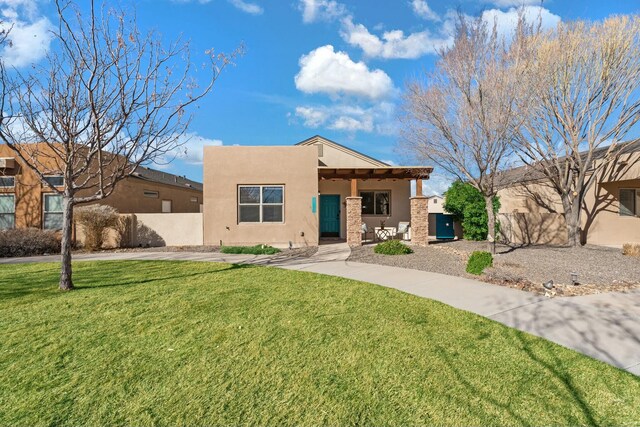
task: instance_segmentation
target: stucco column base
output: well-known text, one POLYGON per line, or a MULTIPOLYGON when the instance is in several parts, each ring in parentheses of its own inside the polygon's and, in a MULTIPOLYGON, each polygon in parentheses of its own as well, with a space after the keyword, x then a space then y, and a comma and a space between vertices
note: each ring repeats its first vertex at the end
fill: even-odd
POLYGON ((428 198, 423 196, 417 196, 410 199, 411 213, 411 239, 412 243, 421 246, 428 246, 428 198))
POLYGON ((362 197, 346 197, 346 225, 347 243, 350 247, 361 246, 362 244, 362 236, 361 232, 362 228, 362 197))

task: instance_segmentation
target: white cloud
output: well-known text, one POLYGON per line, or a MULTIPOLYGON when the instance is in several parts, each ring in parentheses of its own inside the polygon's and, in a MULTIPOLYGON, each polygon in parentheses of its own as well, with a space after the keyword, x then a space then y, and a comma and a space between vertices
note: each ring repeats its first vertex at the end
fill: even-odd
POLYGON ((427 30, 406 35, 400 30, 396 30, 384 32, 381 38, 373 34, 362 24, 354 24, 351 16, 342 19, 343 24, 341 34, 343 39, 352 46, 356 46, 362 49, 366 56, 374 58, 397 59, 395 58, 411 59, 415 59, 427 54, 437 53, 439 49, 450 45, 453 41, 452 35, 442 32, 436 35, 427 30))
POLYGON ((439 16, 430 8, 426 0, 412 0, 410 4, 415 14, 422 18, 427 20, 438 21, 440 20, 439 16))
MULTIPOLYGON (((490 26, 495 24, 499 35, 508 37, 516 28, 518 21, 520 8, 513 7, 506 11, 502 11, 498 9, 485 10, 482 15, 482 19, 490 26)), ((553 14, 547 9, 537 6, 524 6, 522 11, 527 22, 532 23, 536 23, 540 22, 542 29, 550 29, 556 27, 561 21, 560 16, 553 14)))
POLYGON ((353 133, 360 131, 368 133, 390 134, 395 128, 394 114, 395 108, 393 104, 389 102, 380 102, 368 107, 350 105, 346 104, 311 106, 298 106, 295 111, 295 116, 302 120, 303 125, 310 128, 323 128, 353 133))
POLYGON ((450 177, 443 176, 436 173, 432 173, 428 180, 423 181, 423 195, 430 196, 436 194, 442 196, 446 190, 450 187, 451 183, 453 182, 450 177))
POLYGON ((185 133, 178 138, 179 145, 169 157, 171 161, 173 158, 178 159, 190 164, 200 165, 203 161, 203 148, 206 146, 219 146, 223 145, 223 141, 216 139, 211 139, 203 137, 196 133, 185 133))
POLYGON ((295 83, 298 90, 307 93, 325 93, 333 96, 342 95, 352 95, 374 99, 385 97, 393 92, 394 86, 390 77, 380 69, 370 70, 364 62, 353 62, 345 52, 335 52, 333 46, 328 45, 317 48, 299 59, 300 71, 295 77, 295 83))
POLYGON ((346 14, 346 9, 344 5, 334 0, 299 0, 299 9, 302 11, 303 23, 311 23, 322 20, 325 21, 331 21, 343 16, 346 14))
POLYGON ((243 0, 229 0, 230 3, 237 8, 242 11, 254 15, 258 15, 264 12, 263 8, 259 5, 254 3, 247 2, 243 0))
POLYGON ((0 52, 2 58, 7 66, 23 67, 39 61, 45 56, 49 49, 52 38, 51 30, 53 26, 47 17, 40 16, 36 0, 0 0, 0 13, 2 17, 0 24, 0 30, 9 31, 8 42, 0 52))

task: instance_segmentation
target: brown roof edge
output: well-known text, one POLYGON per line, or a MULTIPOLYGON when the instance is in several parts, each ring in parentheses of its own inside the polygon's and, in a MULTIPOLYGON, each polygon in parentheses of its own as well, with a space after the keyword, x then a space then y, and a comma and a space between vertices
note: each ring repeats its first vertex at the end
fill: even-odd
POLYGON ((309 142, 314 139, 319 138, 324 140, 341 148, 352 152, 358 155, 375 162, 379 163, 383 165, 392 166, 378 159, 372 157, 356 150, 336 142, 325 137, 317 134, 313 136, 295 144, 295 146, 302 145, 309 142))

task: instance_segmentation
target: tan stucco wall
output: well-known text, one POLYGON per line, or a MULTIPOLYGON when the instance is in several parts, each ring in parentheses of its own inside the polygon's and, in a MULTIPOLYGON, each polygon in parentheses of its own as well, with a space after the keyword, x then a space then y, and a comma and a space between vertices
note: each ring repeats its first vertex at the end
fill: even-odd
POLYGON ((204 243, 217 245, 221 241, 226 245, 270 244, 282 246, 291 241, 295 246, 318 245, 318 211, 312 213, 312 197, 318 197, 317 154, 317 147, 311 146, 276 147, 204 147, 204 243), (284 223, 238 223, 237 191, 238 185, 285 185, 284 204, 284 223))
POLYGON ((136 245, 149 246, 195 246, 203 244, 203 214, 199 213, 183 213, 161 214, 156 213, 154 214, 136 214, 137 221, 136 236, 136 245))
MULTIPOLYGON (((114 191, 108 198, 93 203, 110 205, 122 213, 146 213, 161 212, 162 200, 172 200, 172 212, 199 212, 202 201, 202 192, 194 189, 156 183, 147 181, 138 178, 130 177, 119 182, 114 191), (159 199, 144 198, 143 190, 150 190, 159 192, 159 199), (197 197, 199 202, 195 203, 190 201, 192 197, 197 197)), ((16 199, 15 216, 15 224, 17 228, 33 227, 38 228, 42 227, 42 206, 43 194, 52 192, 47 185, 42 183, 34 172, 23 165, 13 152, 6 145, 0 144, 0 157, 16 158, 17 168, 8 170, 0 170, 0 174, 15 177, 15 188, 0 188, 0 194, 15 194, 16 199)))
MULTIPOLYGON (((406 222, 410 221, 410 208, 411 186, 410 181, 400 180, 357 180, 358 190, 387 190, 391 192, 391 216, 364 215, 361 219, 366 223, 370 230, 380 226, 380 220, 385 220, 385 226, 393 227, 397 227, 399 222, 406 222)), ((346 239, 346 225, 345 198, 350 196, 351 189, 349 180, 321 180, 319 184, 319 193, 328 195, 332 194, 340 196, 341 205, 340 220, 341 227, 340 236, 346 239)))
MULTIPOLYGON (((624 188, 633 188, 640 189, 640 154, 634 154, 626 159, 630 167, 622 167, 617 164, 609 171, 598 178, 598 183, 594 185, 585 197, 586 208, 582 212, 582 226, 586 239, 586 243, 610 246, 620 246, 625 243, 640 243, 640 217, 619 216, 619 189, 624 188)), ((563 210, 559 196, 543 181, 524 186, 520 185, 500 190, 502 220, 509 219, 505 225, 512 229, 519 229, 520 236, 529 236, 534 238, 532 243, 545 243, 566 244, 566 225, 562 216, 563 210)), ((514 242, 521 243, 522 237, 514 242)), ((517 237, 518 233, 512 235, 517 237)))

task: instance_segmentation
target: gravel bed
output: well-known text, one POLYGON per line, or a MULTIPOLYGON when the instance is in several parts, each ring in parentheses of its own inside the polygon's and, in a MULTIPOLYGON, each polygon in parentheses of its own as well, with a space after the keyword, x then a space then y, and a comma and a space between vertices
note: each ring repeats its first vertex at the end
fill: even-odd
MULTIPOLYGON (((511 287, 545 295, 545 291, 541 284, 552 279, 556 288, 548 295, 568 296, 627 290, 640 287, 640 258, 622 255, 620 249, 589 245, 575 250, 561 247, 533 246, 515 248, 503 245, 497 245, 497 253, 494 259, 494 267, 488 270, 479 279, 495 284, 511 287), (571 272, 576 272, 580 285, 574 286, 571 282, 571 272)), ((355 248, 349 260, 359 262, 387 265, 429 271, 457 276, 479 278, 465 273, 466 259, 473 250, 487 250, 487 242, 454 241, 442 243, 432 244, 425 248, 413 246, 415 253, 404 256, 387 256, 374 253, 372 245, 355 248)))

